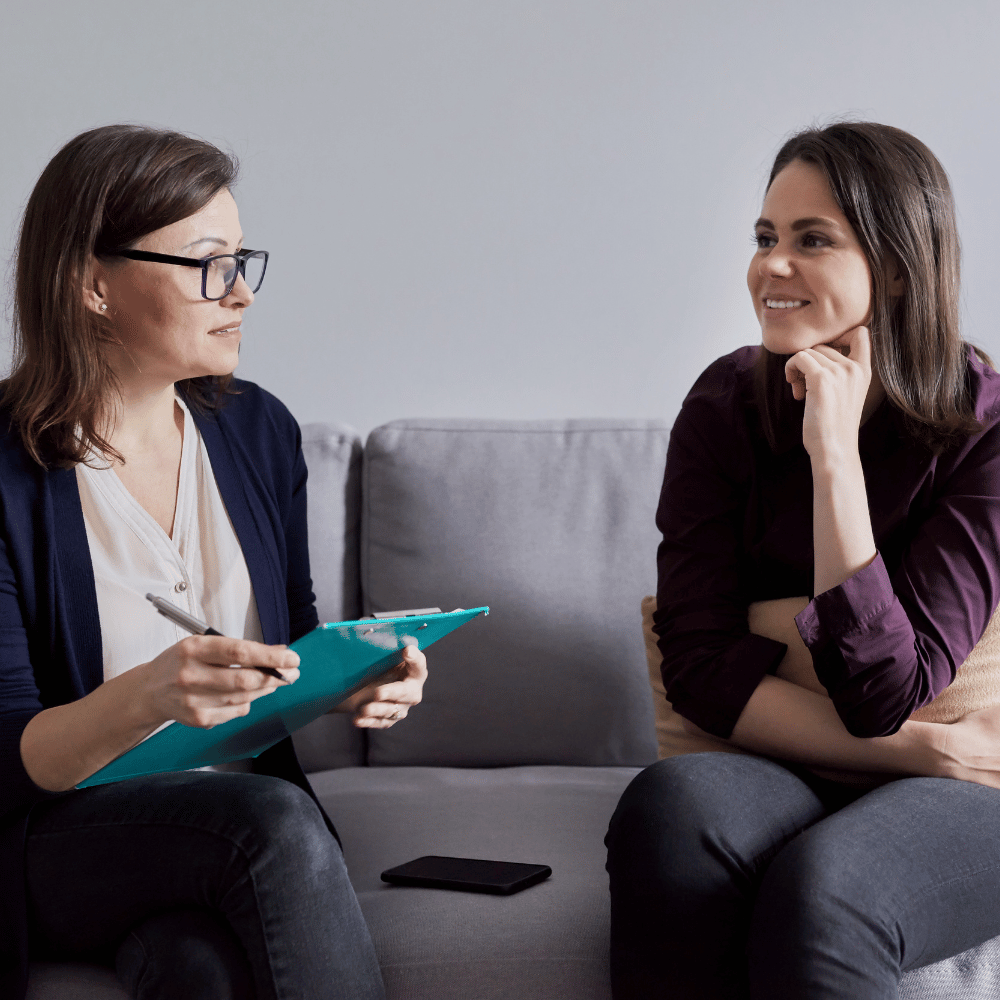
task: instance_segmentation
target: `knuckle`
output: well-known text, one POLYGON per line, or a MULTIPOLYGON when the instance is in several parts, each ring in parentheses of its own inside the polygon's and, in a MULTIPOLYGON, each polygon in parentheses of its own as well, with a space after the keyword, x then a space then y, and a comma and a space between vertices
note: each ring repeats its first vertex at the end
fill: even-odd
POLYGON ((194 683, 195 679, 196 669, 191 662, 186 662, 182 664, 177 673, 176 678, 177 685, 184 688, 191 687, 194 683))
POLYGON ((243 692, 251 691, 258 686, 254 671, 242 669, 233 669, 234 676, 234 681, 236 689, 243 692))
POLYGON ((231 646, 232 662, 237 663, 247 663, 251 661, 252 657, 251 647, 248 640, 238 639, 233 641, 231 646))
POLYGON ((199 636, 188 636, 178 641, 177 646, 183 657, 188 658, 195 658, 198 654, 201 648, 202 643, 199 641, 203 638, 199 636))

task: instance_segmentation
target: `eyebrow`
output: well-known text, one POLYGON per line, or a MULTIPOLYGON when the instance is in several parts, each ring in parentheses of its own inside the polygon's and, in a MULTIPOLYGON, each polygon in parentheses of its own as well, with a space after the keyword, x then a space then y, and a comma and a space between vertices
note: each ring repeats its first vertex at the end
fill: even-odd
MULTIPOLYGON (((799 231, 817 225, 824 225, 840 229, 839 225, 832 219, 821 217, 810 217, 797 220, 790 225, 791 231, 799 231)), ((762 217, 757 220, 754 225, 755 228, 766 228, 773 229, 777 228, 771 220, 762 217)))
MULTIPOLYGON (((217 244, 221 247, 225 247, 228 245, 227 241, 219 237, 202 237, 180 248, 184 250, 190 249, 200 243, 208 242, 217 244)), ((244 237, 243 237, 242 233, 237 243, 238 247, 242 242, 244 237)))

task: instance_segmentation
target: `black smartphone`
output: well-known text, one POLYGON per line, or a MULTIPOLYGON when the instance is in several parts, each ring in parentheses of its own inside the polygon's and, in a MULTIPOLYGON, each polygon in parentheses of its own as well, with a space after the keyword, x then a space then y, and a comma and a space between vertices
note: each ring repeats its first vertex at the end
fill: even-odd
POLYGON ((551 867, 543 865, 439 856, 425 856, 382 872, 381 879, 386 882, 408 886, 418 886, 507 895, 518 892, 551 876, 551 867))

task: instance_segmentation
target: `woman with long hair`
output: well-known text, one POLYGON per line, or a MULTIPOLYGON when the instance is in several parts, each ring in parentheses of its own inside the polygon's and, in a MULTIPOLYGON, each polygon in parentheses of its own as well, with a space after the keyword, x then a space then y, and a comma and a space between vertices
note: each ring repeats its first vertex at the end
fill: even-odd
POLYGON ((755 230, 748 285, 762 332, 762 345, 739 349, 711 364, 688 394, 672 431, 658 516, 662 540, 655 622, 666 694, 688 742, 638 776, 624 794, 608 830, 614 996, 628 998, 799 1000, 803 998, 895 999, 903 972, 950 957, 1000 934, 1000 711, 995 694, 1000 662, 985 663, 958 719, 936 713, 1000 603, 1000 376, 959 334, 959 247, 948 177, 928 148, 904 131, 873 123, 841 123, 797 133, 778 151, 755 230))
MULTIPOLYGON (((344 866, 335 831, 305 779, 289 739, 229 769, 161 774, 83 789, 74 786, 170 720, 207 728, 247 714, 253 701, 298 678, 298 657, 285 646, 317 625, 306 538, 306 470, 296 421, 277 399, 253 384, 234 380, 243 318, 264 278, 268 253, 245 248, 233 194, 237 165, 219 148, 176 132, 124 125, 96 128, 72 139, 47 165, 27 203, 17 253, 13 367, 0 404, 0 872, 0 995, 23 997, 28 958, 109 962, 134 998, 378 999, 383 993, 377 959, 344 866), (223 636, 191 636, 151 611, 145 593, 156 593, 218 629, 223 636)), ((340 706, 361 727, 388 728, 419 700, 427 666, 417 647, 407 647, 395 679, 367 687, 340 706)))

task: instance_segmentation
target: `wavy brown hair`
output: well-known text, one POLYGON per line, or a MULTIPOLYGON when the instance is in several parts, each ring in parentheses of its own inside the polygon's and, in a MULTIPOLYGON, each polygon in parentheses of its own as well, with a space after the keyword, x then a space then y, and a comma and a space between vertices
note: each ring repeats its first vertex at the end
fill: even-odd
MULTIPOLYGON (((795 160, 816 166, 828 180, 833 197, 854 231, 866 256, 872 278, 873 316, 870 327, 873 365, 892 404, 902 412, 911 435, 936 451, 981 429, 967 385, 967 347, 959 332, 960 249, 953 198, 946 173, 934 154, 911 134, 891 126, 866 122, 840 122, 821 128, 809 128, 794 135, 779 149, 768 182, 768 189, 779 172, 795 160), (901 296, 891 297, 886 272, 890 267, 904 279, 905 291, 901 296)), ((762 350, 757 366, 755 392, 764 430, 773 449, 788 446, 781 429, 792 398, 785 384, 784 367, 789 357, 762 350)), ((979 357, 992 366, 990 359, 976 347, 979 357)))
MULTIPOLYGON (((233 187, 239 170, 235 159, 207 142, 172 131, 133 125, 109 125, 84 132, 67 143, 45 167, 29 198, 20 231, 15 268, 12 371, 3 384, 3 404, 30 455, 42 465, 70 466, 86 460, 91 450, 122 460, 103 435, 109 406, 121 390, 101 348, 113 338, 109 322, 85 306, 84 293, 94 258, 133 245, 145 235, 196 213, 222 189, 233 187)), ((196 408, 217 408, 230 390, 231 375, 184 380, 177 384, 196 408)))

